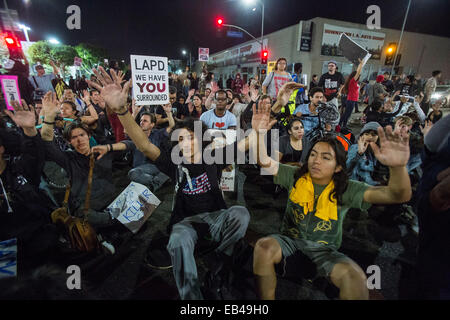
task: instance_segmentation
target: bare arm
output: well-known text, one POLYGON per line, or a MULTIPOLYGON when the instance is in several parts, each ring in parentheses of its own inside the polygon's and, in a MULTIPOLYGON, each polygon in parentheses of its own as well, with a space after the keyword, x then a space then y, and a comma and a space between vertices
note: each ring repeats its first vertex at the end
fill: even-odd
POLYGON ((98 115, 94 107, 93 107, 92 103, 89 103, 88 106, 89 116, 82 116, 81 118, 82 122, 83 122, 89 125, 95 123, 98 119, 98 115))
POLYGON ((390 178, 387 186, 375 187, 369 187, 364 194, 364 201, 374 204, 386 204, 403 203, 409 201, 412 195, 411 184, 407 170, 406 165, 409 159, 410 152, 409 147, 409 137, 403 138, 396 132, 392 133, 392 128, 388 126, 385 133, 383 128, 378 128, 378 133, 380 141, 380 147, 371 141, 370 145, 377 159, 383 164, 389 167, 390 171, 390 178))
POLYGON ((49 91, 42 100, 43 108, 42 108, 44 115, 44 119, 42 128, 41 133, 41 138, 45 141, 53 141, 54 135, 54 125, 56 116, 59 111, 58 105, 58 101, 55 93, 49 91))
POLYGON ((131 85, 131 80, 130 80, 124 84, 123 88, 112 80, 118 78, 114 70, 111 70, 112 79, 102 67, 99 67, 99 72, 95 69, 93 70, 102 85, 97 84, 90 81, 88 83, 99 90, 105 101, 112 111, 116 112, 121 123, 129 136, 135 144, 138 149, 146 155, 150 160, 154 161, 160 156, 160 149, 151 143, 148 138, 136 122, 126 107, 127 96, 131 85))

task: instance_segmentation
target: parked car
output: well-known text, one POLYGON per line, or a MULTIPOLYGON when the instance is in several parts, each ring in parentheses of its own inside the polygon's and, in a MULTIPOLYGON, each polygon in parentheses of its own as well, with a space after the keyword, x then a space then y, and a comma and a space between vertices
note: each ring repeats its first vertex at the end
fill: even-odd
POLYGON ((438 85, 436 88, 435 93, 432 95, 431 100, 432 104, 435 100, 442 99, 443 105, 442 103, 442 107, 450 107, 450 85, 438 85))

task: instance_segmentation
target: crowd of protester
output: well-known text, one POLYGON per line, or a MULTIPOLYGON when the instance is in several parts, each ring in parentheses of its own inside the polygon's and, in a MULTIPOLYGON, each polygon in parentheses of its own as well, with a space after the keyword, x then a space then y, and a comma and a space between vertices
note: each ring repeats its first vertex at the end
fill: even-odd
MULTIPOLYGON (((130 92, 130 75, 121 71, 116 62, 92 71, 92 75, 72 78, 65 83, 53 63, 53 74, 46 74, 42 66, 36 67, 36 75, 22 77, 20 89, 26 99, 14 102, 14 110, 2 109, 0 123, 0 207, 2 219, 0 239, 20 238, 20 258, 38 260, 41 252, 61 245, 61 234, 51 226, 50 213, 62 205, 48 187, 52 179, 43 172, 48 161, 63 169, 71 186, 68 208, 71 215, 83 217, 91 153, 95 155, 88 221, 99 234, 112 223, 116 213, 105 210, 115 196, 113 177, 118 162, 129 161, 128 178, 156 192, 165 184, 175 185, 173 211, 165 235, 158 245, 149 246, 147 261, 156 268, 171 268, 181 299, 205 299, 198 276, 194 252, 199 239, 207 237, 213 242, 216 259, 215 274, 229 266, 236 244, 244 238, 251 216, 247 207, 238 205, 227 208, 220 186, 221 174, 236 160, 224 157, 220 163, 206 164, 202 162, 202 151, 208 145, 193 134, 196 121, 200 121, 202 134, 208 130, 250 130, 250 135, 223 148, 242 151, 273 177, 273 182, 288 191, 288 201, 279 233, 260 238, 254 248, 253 267, 259 298, 275 299, 277 276, 281 277, 289 257, 300 252, 313 262, 319 275, 327 278, 338 288, 342 299, 365 299, 369 297, 365 274, 357 263, 339 251, 342 242, 343 222, 348 209, 367 211, 371 206, 404 204, 413 208, 418 218, 419 243, 418 254, 418 296, 428 298, 450 298, 450 255, 439 245, 448 243, 449 212, 450 118, 441 112, 442 102, 431 98, 442 73, 435 70, 427 81, 414 75, 389 78, 389 74, 378 75, 374 84, 361 81, 362 63, 346 78, 339 72, 335 61, 328 62, 328 72, 320 76, 314 75, 309 84, 304 83, 301 64, 296 64, 292 75, 287 70, 287 59, 279 58, 274 69, 262 80, 257 76, 244 80, 239 72, 225 80, 204 68, 199 75, 188 68, 181 74, 169 73, 169 103, 161 106, 136 106, 130 92), (350 128, 352 113, 359 107, 365 110, 356 120, 362 129, 356 137, 350 128), (279 150, 270 156, 270 143, 263 138, 274 136, 274 129, 279 130, 279 150), (171 154, 176 146, 186 162, 178 166, 172 161, 171 154)), ((236 184, 243 184, 242 173, 236 164, 236 184)))

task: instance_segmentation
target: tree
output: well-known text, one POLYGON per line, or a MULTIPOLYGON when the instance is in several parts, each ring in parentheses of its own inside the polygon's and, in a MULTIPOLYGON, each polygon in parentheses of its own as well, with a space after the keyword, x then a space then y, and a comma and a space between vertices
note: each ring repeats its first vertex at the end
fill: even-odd
POLYGON ((30 46, 28 53, 32 63, 49 64, 52 60, 59 67, 63 77, 65 73, 65 67, 68 66, 73 65, 74 58, 77 56, 77 52, 72 46, 68 45, 64 45, 60 44, 56 45, 51 44, 47 41, 39 41, 30 46))
POLYGON ((90 72, 91 69, 95 67, 100 63, 104 61, 102 60, 107 57, 107 53, 106 49, 92 45, 88 43, 81 43, 74 47, 79 57, 83 59, 82 67, 90 72))

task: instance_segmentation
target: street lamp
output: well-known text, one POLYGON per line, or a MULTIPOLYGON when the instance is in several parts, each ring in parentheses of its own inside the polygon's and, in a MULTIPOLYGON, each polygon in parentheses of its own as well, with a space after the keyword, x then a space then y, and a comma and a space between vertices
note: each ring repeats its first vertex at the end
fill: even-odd
MULTIPOLYGON (((189 49, 189 69, 191 69, 191 52, 189 49)), ((187 55, 187 51, 183 49, 182 52, 182 53, 184 56, 187 55)))
POLYGON ((54 38, 51 38, 47 41, 49 41, 49 43, 57 45, 58 44, 60 44, 60 40, 59 42, 58 40, 54 38))
MULTIPOLYGON (((258 3, 261 5, 262 9, 262 14, 261 31, 261 53, 264 49, 263 41, 264 27, 264 12, 265 8, 263 0, 243 0, 245 4, 249 6, 250 5, 257 3, 258 3)), ((253 8, 252 11, 254 11, 257 9, 253 8)))
POLYGON ((29 31, 32 29, 22 24, 18 24, 18 27, 23 30, 25 37, 27 42, 29 42, 28 31, 29 31))

